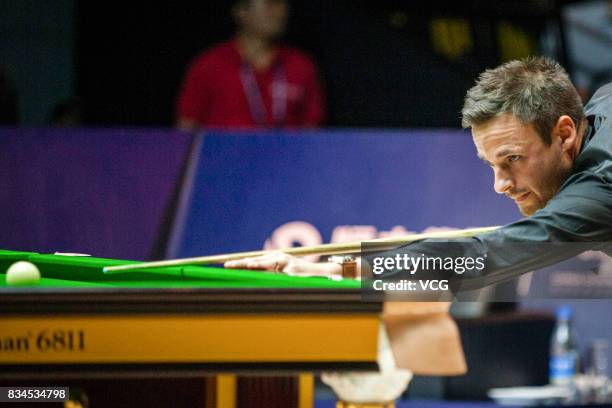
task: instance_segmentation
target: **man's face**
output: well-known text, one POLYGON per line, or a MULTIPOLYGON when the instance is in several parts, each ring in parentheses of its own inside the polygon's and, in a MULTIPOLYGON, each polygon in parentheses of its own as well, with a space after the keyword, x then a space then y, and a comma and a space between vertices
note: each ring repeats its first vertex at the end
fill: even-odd
POLYGON ((504 194, 515 201, 523 215, 528 216, 544 206, 556 193, 571 171, 572 162, 563 151, 561 144, 554 136, 550 146, 545 144, 531 124, 524 124, 512 114, 504 114, 483 124, 472 126, 473 139, 480 157, 493 169, 495 178, 494 188, 497 193, 504 194))
POLYGON ((239 22, 243 30, 271 40, 281 37, 284 33, 288 16, 288 3, 284 0, 249 0, 245 5, 241 6, 238 12, 239 22))

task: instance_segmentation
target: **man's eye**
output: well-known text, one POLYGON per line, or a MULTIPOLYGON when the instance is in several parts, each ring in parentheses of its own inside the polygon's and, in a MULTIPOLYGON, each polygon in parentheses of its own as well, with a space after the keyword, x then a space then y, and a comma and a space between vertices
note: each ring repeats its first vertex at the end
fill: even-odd
POLYGON ((514 162, 518 161, 521 157, 522 156, 516 155, 510 155, 512 156, 508 156, 508 161, 510 162, 514 162))

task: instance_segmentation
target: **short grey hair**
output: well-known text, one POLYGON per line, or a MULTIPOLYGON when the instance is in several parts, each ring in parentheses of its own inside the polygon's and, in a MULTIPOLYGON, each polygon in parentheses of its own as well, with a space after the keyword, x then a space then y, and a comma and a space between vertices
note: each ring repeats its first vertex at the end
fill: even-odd
POLYGON ((466 128, 484 123, 505 113, 511 113, 525 124, 532 124, 546 145, 551 143, 551 132, 560 116, 565 115, 571 117, 577 127, 581 124, 584 118, 584 109, 579 95, 570 80, 567 73, 559 63, 544 57, 531 57, 526 59, 509 61, 496 68, 484 71, 479 77, 475 85, 467 92, 462 111, 462 127, 466 128))

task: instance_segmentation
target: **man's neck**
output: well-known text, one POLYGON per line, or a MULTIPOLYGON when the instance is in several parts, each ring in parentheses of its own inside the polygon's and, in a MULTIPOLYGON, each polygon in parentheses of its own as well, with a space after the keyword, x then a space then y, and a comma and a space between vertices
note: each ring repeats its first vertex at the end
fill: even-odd
POLYGON ((272 62, 274 55, 275 48, 273 42, 267 39, 247 33, 239 33, 237 36, 237 40, 238 50, 242 58, 250 64, 257 70, 264 70, 268 68, 272 62))
POLYGON ((582 149, 586 132, 587 129, 589 124, 588 125, 588 121, 585 117, 580 125, 577 132, 578 132, 577 138, 576 149, 574 156, 574 160, 579 155, 582 149))

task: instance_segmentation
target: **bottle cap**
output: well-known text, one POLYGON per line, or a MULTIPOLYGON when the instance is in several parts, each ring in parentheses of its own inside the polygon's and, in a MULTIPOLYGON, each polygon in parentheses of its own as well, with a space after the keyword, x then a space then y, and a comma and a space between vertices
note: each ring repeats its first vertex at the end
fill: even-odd
POLYGON ((566 305, 562 305, 557 308, 557 310, 556 314, 557 320, 569 320, 572 316, 572 311, 571 307, 566 305))

